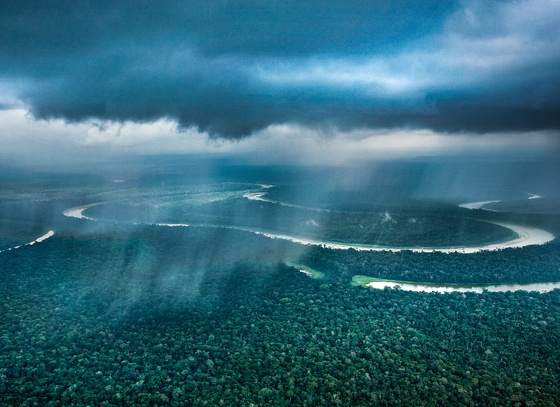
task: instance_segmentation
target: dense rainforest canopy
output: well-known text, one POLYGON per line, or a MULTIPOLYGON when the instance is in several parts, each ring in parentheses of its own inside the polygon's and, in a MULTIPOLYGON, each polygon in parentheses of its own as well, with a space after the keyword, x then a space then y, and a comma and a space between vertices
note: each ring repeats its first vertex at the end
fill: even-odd
MULTIPOLYGON (((22 250, 2 253, 0 318, 4 329, 0 342, 0 398, 5 405, 186 405, 279 405, 555 405, 558 399, 560 321, 556 312, 560 304, 560 291, 543 294, 523 292, 495 294, 435 294, 359 288, 348 284, 354 265, 343 270, 334 252, 311 248, 302 257, 309 261, 324 254, 325 278, 315 280, 280 262, 280 258, 297 253, 288 242, 270 241, 257 250, 254 241, 265 238, 230 230, 193 228, 168 229, 149 227, 81 237, 59 236, 22 250), (198 249, 211 239, 219 246, 203 260, 198 249), (235 234, 238 246, 220 249, 219 244, 227 234, 235 234)), ((360 253, 355 263, 373 261, 381 267, 391 255, 398 270, 415 263, 419 269, 454 267, 456 271, 471 268, 471 255, 442 255, 414 257, 409 253, 360 253)), ((502 252, 505 263, 488 259, 486 267, 493 267, 509 281, 508 269, 518 259, 534 256, 546 265, 558 260, 544 246, 526 254, 525 249, 502 252)), ((475 268, 473 277, 484 272, 475 268)))
MULTIPOLYGON (((54 176, 45 180, 4 182, 0 187, 0 250, 31 241, 52 229, 55 236, 35 244, 0 252, 0 404, 24 406, 91 405, 213 406, 380 405, 476 405, 554 406, 559 398, 560 289, 544 294, 529 292, 444 294, 407 292, 397 289, 378 290, 352 286, 352 278, 357 275, 394 280, 448 284, 498 284, 560 281, 560 251, 557 241, 538 246, 470 254, 340 250, 298 244, 224 226, 266 229, 329 240, 420 245, 478 244, 511 238, 511 231, 484 221, 523 224, 560 234, 560 217, 551 215, 517 215, 459 209, 450 204, 395 203, 380 208, 358 200, 350 206, 338 194, 331 197, 330 205, 315 205, 323 196, 291 205, 246 199, 242 195, 262 192, 265 187, 252 183, 185 183, 185 176, 166 176, 132 180, 128 186, 118 182, 54 176), (62 216, 65 209, 98 202, 106 203, 88 209, 84 214, 105 219, 97 221, 62 216), (207 226, 169 227, 157 223, 192 223, 207 226), (314 279, 290 265, 301 265, 314 279)), ((290 194, 280 188, 270 188, 270 199, 289 200, 290 194)))

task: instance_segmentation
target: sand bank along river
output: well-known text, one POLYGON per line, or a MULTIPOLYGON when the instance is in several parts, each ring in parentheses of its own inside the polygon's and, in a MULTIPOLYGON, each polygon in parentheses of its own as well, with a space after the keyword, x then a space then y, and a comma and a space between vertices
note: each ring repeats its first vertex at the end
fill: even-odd
POLYGON ((89 208, 99 205, 103 204, 103 202, 96 202, 98 203, 94 203, 75 207, 70 208, 63 211, 63 215, 68 217, 80 219, 95 220, 94 218, 88 217, 83 214, 84 211, 89 208))
MULTIPOLYGON (((320 246, 325 248, 346 250, 351 249, 359 251, 390 251, 397 252, 407 250, 415 252, 471 253, 486 251, 498 250, 508 248, 518 248, 533 245, 541 245, 551 241, 555 238, 552 234, 544 230, 532 227, 499 222, 489 222, 509 229, 515 232, 518 237, 508 241, 484 245, 467 247, 460 246, 450 247, 404 247, 332 242, 310 238, 300 237, 252 228, 237 226, 207 225, 191 225, 193 226, 220 227, 248 232, 257 234, 274 239, 281 239, 304 245, 311 245, 320 246)), ((100 202, 66 209, 63 213, 66 216, 81 219, 96 220, 83 214, 86 209, 102 204, 100 202)), ((188 227, 190 225, 177 223, 162 223, 153 225, 159 226, 172 227, 188 227)))
POLYGON ((353 276, 353 284, 371 288, 381 289, 388 288, 398 288, 405 291, 446 293, 461 292, 459 293, 470 292, 476 293, 491 292, 526 291, 549 292, 555 289, 560 289, 560 282, 522 284, 475 285, 455 285, 433 284, 408 282, 378 279, 365 276, 353 276))
MULTIPOLYGON (((500 212, 497 210, 485 208, 485 205, 494 203, 503 202, 503 200, 487 200, 489 201, 468 202, 457 205, 462 208, 469 209, 473 210, 476 209, 484 210, 494 212, 500 212)), ((543 196, 531 193, 527 193, 527 198, 525 199, 531 200, 543 198, 543 196)))
POLYGON ((228 228, 240 230, 262 235, 270 238, 288 240, 298 244, 320 246, 325 248, 346 250, 351 249, 359 251, 389 251, 398 252, 408 250, 414 252, 420 252, 424 253, 435 252, 452 253, 456 252, 463 253, 477 253, 475 252, 498 250, 508 248, 517 248, 532 245, 541 245, 553 240, 555 237, 550 233, 541 229, 524 226, 494 222, 489 222, 513 230, 518 236, 517 238, 503 242, 485 245, 469 247, 408 247, 386 246, 346 243, 339 243, 287 235, 264 231, 256 229, 230 226, 228 228))
POLYGON ((34 245, 34 244, 42 242, 47 239, 51 237, 55 234, 53 230, 49 231, 45 234, 30 242, 16 246, 2 250, 0 250, 0 253, 13 250, 18 249, 22 247, 34 245))
MULTIPOLYGON (((519 236, 508 241, 478 246, 464 247, 460 246, 448 247, 408 247, 386 246, 332 242, 301 237, 298 237, 266 231, 239 227, 231 227, 233 228, 263 235, 270 238, 282 239, 305 245, 314 245, 334 249, 352 249, 360 251, 392 251, 396 252, 405 250, 409 250, 414 252, 473 253, 484 251, 498 250, 508 248, 518 248, 533 245, 541 245, 554 240, 555 236, 544 230, 532 227, 517 225, 509 223, 487 221, 491 223, 510 229, 519 236)), ((256 200, 288 206, 303 208, 299 206, 269 200, 263 197, 267 194, 267 190, 247 194, 244 197, 251 200, 256 200)), ((459 205, 460 207, 468 209, 483 209, 483 206, 491 203, 500 202, 500 200, 493 200, 489 201, 472 202, 459 205)), ((527 199, 534 199, 541 198, 541 195, 529 194, 527 199)), ((268 185, 262 185, 263 189, 268 189, 273 186, 268 185)), ((320 210, 315 208, 307 208, 305 209, 320 210)))
MULTIPOLYGON (((287 235, 257 229, 232 226, 210 225, 199 225, 199 226, 228 228, 257 234, 276 239, 282 239, 305 245, 315 245, 327 248, 338 249, 347 249, 375 251, 391 251, 396 252, 406 250, 417 252, 472 253, 510 248, 518 248, 531 245, 542 245, 554 239, 554 235, 544 230, 532 227, 499 222, 489 222, 500 226, 508 228, 517 234, 517 238, 504 242, 472 247, 449 247, 445 248, 437 247, 405 247, 381 246, 331 242, 287 235)), ((352 282, 366 287, 382 289, 387 287, 392 288, 398 287, 403 290, 409 291, 446 293, 459 292, 472 292, 476 293, 491 292, 502 292, 524 290, 529 291, 548 292, 560 287, 560 282, 525 284, 479 285, 443 285, 385 280, 362 276, 355 276, 352 282)), ((66 216, 81 219, 96 220, 83 214, 84 210, 103 203, 96 203, 69 208, 62 213, 66 216)), ((461 207, 469 209, 480 209, 487 203, 498 202, 497 200, 462 204, 461 207)), ((301 272, 319 279, 323 274, 300 265, 296 266, 301 272)), ((245 198, 264 201, 263 196, 267 192, 257 192, 253 194, 245 194, 245 198)), ((191 225, 176 223, 160 223, 153 225, 165 227, 188 227, 191 225)), ((535 199, 540 196, 530 195, 529 199, 535 199)), ((263 186, 265 190, 271 186, 263 186)))

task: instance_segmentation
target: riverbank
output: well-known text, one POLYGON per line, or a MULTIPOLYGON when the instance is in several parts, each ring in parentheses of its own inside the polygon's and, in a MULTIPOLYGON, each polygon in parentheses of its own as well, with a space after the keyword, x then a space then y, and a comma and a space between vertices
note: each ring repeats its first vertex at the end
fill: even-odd
POLYGON ((437 284, 419 283, 390 280, 386 280, 360 275, 355 275, 352 280, 352 284, 374 289, 397 288, 405 291, 422 292, 451 293, 456 292, 463 293, 470 292, 474 293, 495 292, 522 291, 534 291, 542 293, 549 292, 560 288, 560 282, 522 284, 470 285, 437 284))
POLYGON ((68 217, 80 219, 95 220, 97 220, 96 219, 89 217, 83 214, 84 211, 89 208, 102 204, 104 202, 96 202, 98 203, 93 203, 70 208, 63 211, 63 215, 68 217))
MULTIPOLYGON (((509 248, 518 248, 533 245, 541 245, 549 242, 555 239, 555 236, 544 230, 532 227, 507 223, 487 221, 512 230, 517 236, 517 238, 503 242, 477 246, 467 247, 463 246, 447 247, 408 247, 388 246, 334 242, 295 236, 257 229, 238 226, 208 225, 192 225, 177 223, 165 223, 155 224, 156 226, 175 227, 200 226, 201 227, 219 227, 243 231, 260 235, 273 239, 280 239, 303 245, 313 245, 331 249, 346 250, 352 249, 359 251, 390 251, 394 252, 409 251, 420 253, 474 253, 484 251, 488 251, 499 250, 509 248)), ((87 216, 83 212, 87 209, 101 204, 101 202, 84 205, 79 206, 67 209, 62 213, 66 216, 80 219, 97 220, 87 216)))
POLYGON ((51 237, 54 236, 55 232, 51 230, 45 234, 30 242, 16 246, 2 250, 0 250, 0 253, 4 252, 18 249, 22 247, 34 245, 34 244, 42 242, 51 237))

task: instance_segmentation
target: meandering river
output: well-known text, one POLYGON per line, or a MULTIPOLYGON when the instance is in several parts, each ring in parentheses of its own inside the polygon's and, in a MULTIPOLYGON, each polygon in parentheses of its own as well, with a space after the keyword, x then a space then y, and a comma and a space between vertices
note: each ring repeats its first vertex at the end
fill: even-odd
MULTIPOLYGON (((431 252, 452 253, 472 253, 510 248, 518 248, 533 245, 542 245, 555 239, 554 235, 544 230, 533 227, 502 222, 486 221, 510 229, 518 236, 507 241, 475 246, 426 247, 412 247, 390 246, 334 242, 285 234, 259 229, 239 226, 207 225, 192 225, 177 223, 155 223, 156 226, 173 227, 187 227, 192 226, 215 227, 233 229, 261 235, 273 239, 281 239, 304 245, 320 246, 325 248, 345 250, 352 249, 359 251, 389 251, 398 252, 407 250, 409 251, 427 253, 431 252)), ((63 212, 65 216, 81 219, 96 220, 84 215, 84 211, 94 206, 101 205, 101 201, 68 209, 63 212)), ((289 205, 262 198, 272 185, 261 185, 262 190, 242 195, 247 199, 264 201, 284 205, 289 205)), ((485 203, 498 202, 498 200, 468 203, 458 205, 464 208, 473 209, 480 209, 485 203)), ((535 199, 536 195, 529 194, 529 199, 535 199)))
MULTIPOLYGON (((152 225, 164 227, 182 227, 197 226, 227 228, 258 234, 273 239, 282 239, 305 245, 315 245, 327 248, 347 250, 388 251, 396 252, 406 250, 414 252, 472 253, 509 248, 518 248, 533 245, 541 245, 552 241, 556 236, 542 229, 521 225, 499 222, 489 222, 510 229, 519 237, 508 241, 471 247, 406 247, 382 246, 347 243, 338 243, 294 236, 256 229, 234 226, 212 225, 192 225, 176 223, 157 223, 152 225)), ((444 285, 372 279, 376 281, 369 281, 365 280, 358 284, 371 288, 383 289, 387 287, 392 288, 398 287, 406 291, 447 293, 458 292, 472 292, 476 293, 491 292, 502 292, 524 290, 529 291, 548 292, 560 287, 560 282, 537 283, 531 284, 472 285, 444 285)), ((97 220, 84 214, 86 209, 103 204, 99 202, 66 209, 63 213, 66 216, 80 219, 97 220)), ((263 198, 267 191, 262 191, 243 195, 246 199, 259 200, 276 203, 263 198)), ((461 207, 471 209, 481 209, 485 204, 498 201, 491 201, 477 202, 461 204, 461 207)), ((530 195, 528 199, 536 199, 537 195, 530 195)), ((268 185, 261 188, 266 189, 272 187, 268 185)), ((311 274, 307 269, 306 274, 311 274)))

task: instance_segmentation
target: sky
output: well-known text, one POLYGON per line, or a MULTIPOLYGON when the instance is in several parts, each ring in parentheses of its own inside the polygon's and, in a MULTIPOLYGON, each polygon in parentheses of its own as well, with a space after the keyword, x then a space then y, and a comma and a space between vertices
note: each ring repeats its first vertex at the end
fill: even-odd
POLYGON ((85 161, 113 155, 182 154, 241 154, 263 162, 344 162, 360 159, 489 151, 518 151, 536 155, 560 151, 560 0, 434 1, 217 1, 52 1, 0 1, 0 158, 6 163, 85 161))

